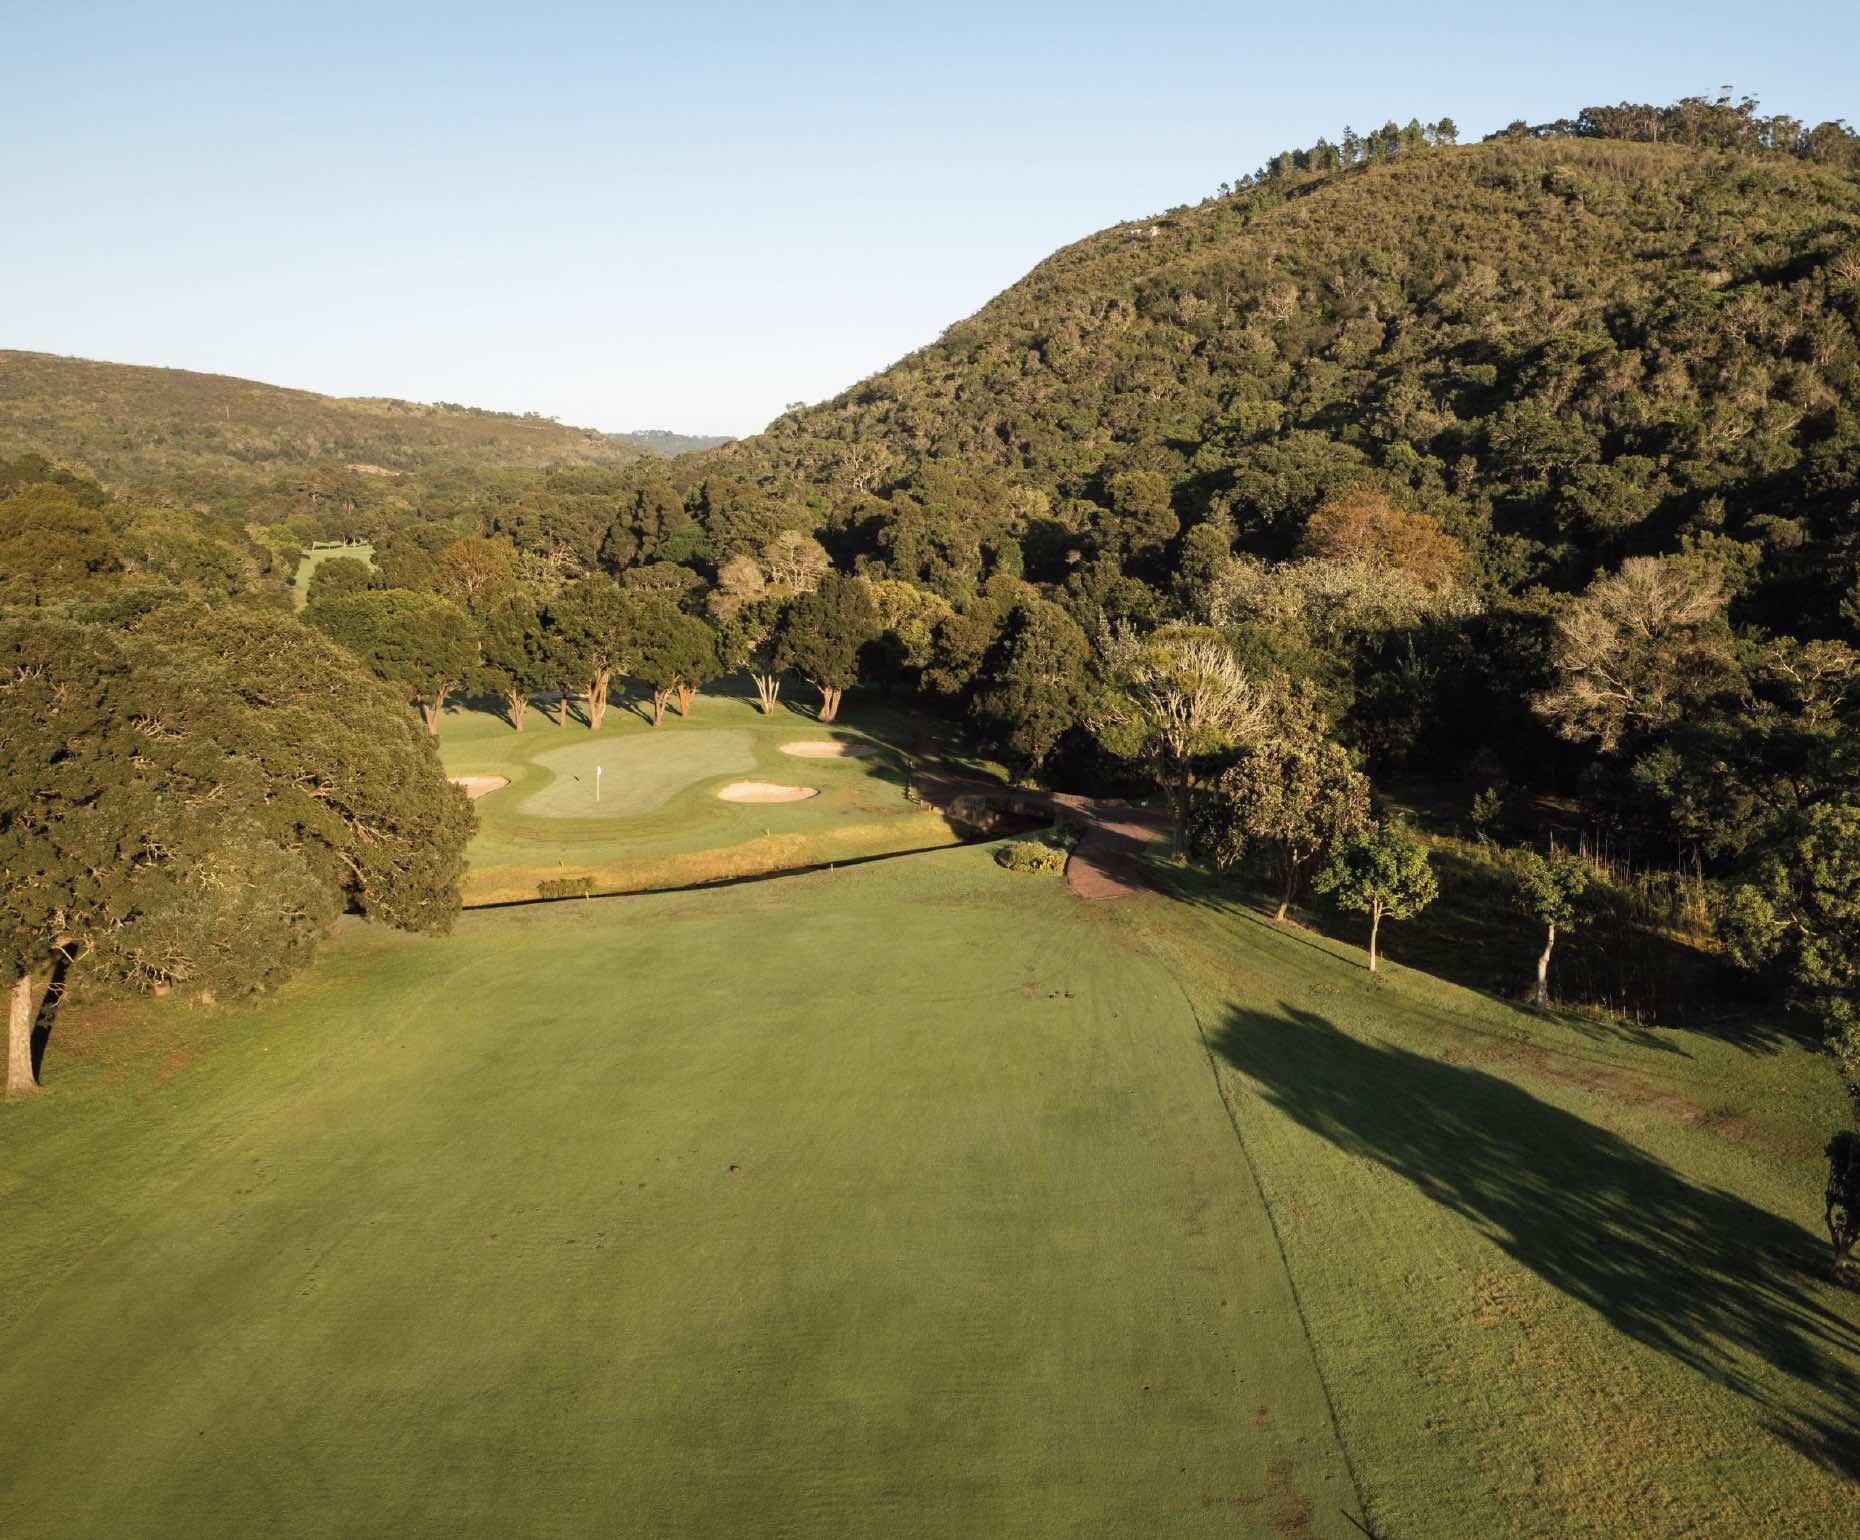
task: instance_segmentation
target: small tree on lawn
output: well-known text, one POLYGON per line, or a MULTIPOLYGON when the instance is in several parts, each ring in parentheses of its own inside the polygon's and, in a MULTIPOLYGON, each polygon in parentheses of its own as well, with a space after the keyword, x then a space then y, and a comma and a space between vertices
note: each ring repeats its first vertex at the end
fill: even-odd
POLYGON ((405 689, 419 705, 428 733, 437 736, 446 699, 476 668, 478 653, 477 634, 470 617, 459 606, 437 595, 402 589, 360 592, 324 600, 306 607, 304 619, 353 653, 377 678, 405 689))
POLYGON ((1579 928, 1588 918, 1583 900, 1595 878, 1590 864, 1569 852, 1553 851, 1548 858, 1529 848, 1514 851, 1511 860, 1514 900, 1519 910, 1546 927, 1545 945, 1537 964, 1534 1001, 1539 1010, 1548 1009, 1548 972, 1558 932, 1579 928))
POLYGON ((1419 914, 1438 894, 1438 884, 1430 866, 1426 846, 1400 821, 1389 820, 1376 825, 1368 835, 1351 842, 1334 854, 1328 866, 1314 879, 1314 890, 1330 894, 1340 907, 1371 916, 1368 971, 1377 972, 1379 927, 1384 916, 1401 920, 1419 914))
POLYGON ((522 732, 530 696, 554 682, 554 670, 542 616, 534 597, 523 589, 510 589, 489 601, 480 619, 480 651, 478 683, 505 701, 515 731, 522 732))
POLYGON ((878 634, 878 616, 869 587, 861 578, 828 573, 815 590, 799 597, 786 610, 777 640, 776 662, 801 674, 820 692, 820 721, 835 721, 844 689, 858 683, 860 650, 878 634))

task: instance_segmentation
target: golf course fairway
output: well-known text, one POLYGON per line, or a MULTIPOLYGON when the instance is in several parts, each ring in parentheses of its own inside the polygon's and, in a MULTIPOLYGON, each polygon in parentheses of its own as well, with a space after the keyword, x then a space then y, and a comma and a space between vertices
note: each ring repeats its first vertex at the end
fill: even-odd
POLYGON ((1 1116, 0 1535, 1196 1535, 1486 1537, 1547 1534, 1851 1534, 1859 1346, 1847 1297, 1819 1269, 1815 1130, 1834 1110, 1807 1050, 1535 1014, 1389 963, 1372 977, 1353 946, 1280 925, 1185 873, 1134 899, 1082 903, 1058 880, 1004 872, 980 845, 736 886, 466 913, 451 938, 420 939, 346 921, 312 971, 257 1005, 90 1007, 60 1023, 47 1090, 1 1116))

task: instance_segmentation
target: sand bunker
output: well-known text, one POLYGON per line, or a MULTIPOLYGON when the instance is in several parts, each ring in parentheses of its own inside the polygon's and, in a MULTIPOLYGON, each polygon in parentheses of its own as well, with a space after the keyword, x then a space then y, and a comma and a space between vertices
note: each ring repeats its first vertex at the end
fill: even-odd
POLYGON ((725 801, 751 803, 777 803, 804 800, 819 795, 816 788, 755 781, 739 781, 728 784, 717 792, 718 798, 725 801))
POLYGON ((469 798, 475 800, 493 791, 503 788, 509 784, 507 777, 493 775, 451 776, 452 783, 465 789, 469 798))
POLYGON ((877 752, 876 746, 864 742, 832 740, 811 740, 785 743, 780 746, 782 752, 797 757, 821 759, 846 757, 855 758, 870 757, 877 752))

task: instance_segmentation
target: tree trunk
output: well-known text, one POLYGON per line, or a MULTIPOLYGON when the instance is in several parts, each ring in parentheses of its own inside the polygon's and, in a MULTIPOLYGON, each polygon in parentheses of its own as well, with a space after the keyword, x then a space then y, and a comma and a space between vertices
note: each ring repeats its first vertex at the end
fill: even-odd
POLYGON ((1288 858, 1281 858, 1281 900, 1275 915, 1275 921, 1282 922, 1287 918, 1290 903, 1295 893, 1297 877, 1297 866, 1288 858))
POLYGON ((1372 925, 1369 949, 1369 969, 1372 973, 1377 971, 1377 948, 1379 925, 1382 914, 1382 907, 1379 901, 1372 901, 1372 925))
POLYGON ((528 701, 527 693, 512 691, 507 694, 507 703, 510 708, 514 730, 520 734, 523 730, 528 701))
POLYGON ((761 712, 766 715, 774 713, 780 693, 781 677, 780 673, 752 675, 756 688, 761 712))
POLYGON ((1167 799, 1170 805, 1171 821, 1171 852, 1174 859, 1181 860, 1186 857, 1187 824, 1190 800, 1190 778, 1185 772, 1176 783, 1167 786, 1167 799))
POLYGON ((1536 979, 1535 1002, 1537 1008, 1541 1010, 1547 1009, 1548 1003, 1547 974, 1556 938, 1556 928, 1553 922, 1547 926, 1547 936, 1546 945, 1538 961, 1536 979))
POLYGON ((671 692, 664 690, 653 690, 652 695, 653 727, 658 728, 662 723, 665 711, 671 692))
POLYGON ((421 700, 421 710, 430 736, 439 736, 440 722, 445 702, 450 692, 450 686, 443 686, 435 691, 431 701, 421 700))
POLYGON ((7 1048, 7 1061, 4 1095, 10 1097, 29 1094, 38 1088, 33 1076, 31 1061, 31 1032, 33 1019, 32 982, 29 974, 21 974, 14 982, 9 994, 9 1018, 7 1048))
POLYGON ((837 717, 842 691, 838 688, 822 685, 818 686, 821 696, 821 708, 819 720, 823 722, 833 722, 837 717))
POLYGON ((571 692, 565 687, 559 692, 558 700, 557 723, 559 727, 566 727, 568 722, 568 705, 571 692))
POLYGON ((607 693, 610 676, 608 670, 595 673, 588 683, 586 698, 590 730, 598 730, 602 724, 607 707, 607 693))
POLYGON ((695 692, 694 687, 681 682, 676 688, 676 701, 678 713, 681 718, 688 717, 690 704, 695 692))

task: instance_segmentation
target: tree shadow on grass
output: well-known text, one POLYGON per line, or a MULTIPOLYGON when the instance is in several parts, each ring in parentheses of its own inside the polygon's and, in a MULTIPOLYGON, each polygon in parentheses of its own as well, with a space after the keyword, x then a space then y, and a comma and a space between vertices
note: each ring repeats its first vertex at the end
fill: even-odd
POLYGON ((1698 1186, 1621 1138, 1480 1069, 1439 1062, 1392 1044, 1361 1041, 1314 1013, 1282 1002, 1276 1013, 1232 1007, 1213 1044, 1220 1057, 1256 1083, 1267 1102, 1352 1156, 1374 1159, 1433 1201, 1467 1218, 1489 1239, 1547 1283, 1598 1311, 1611 1325, 1752 1401, 1766 1426, 1824 1466, 1850 1478, 1860 1476, 1860 1329, 1828 1304, 1827 1248, 1806 1230, 1723 1190, 1698 1186))

